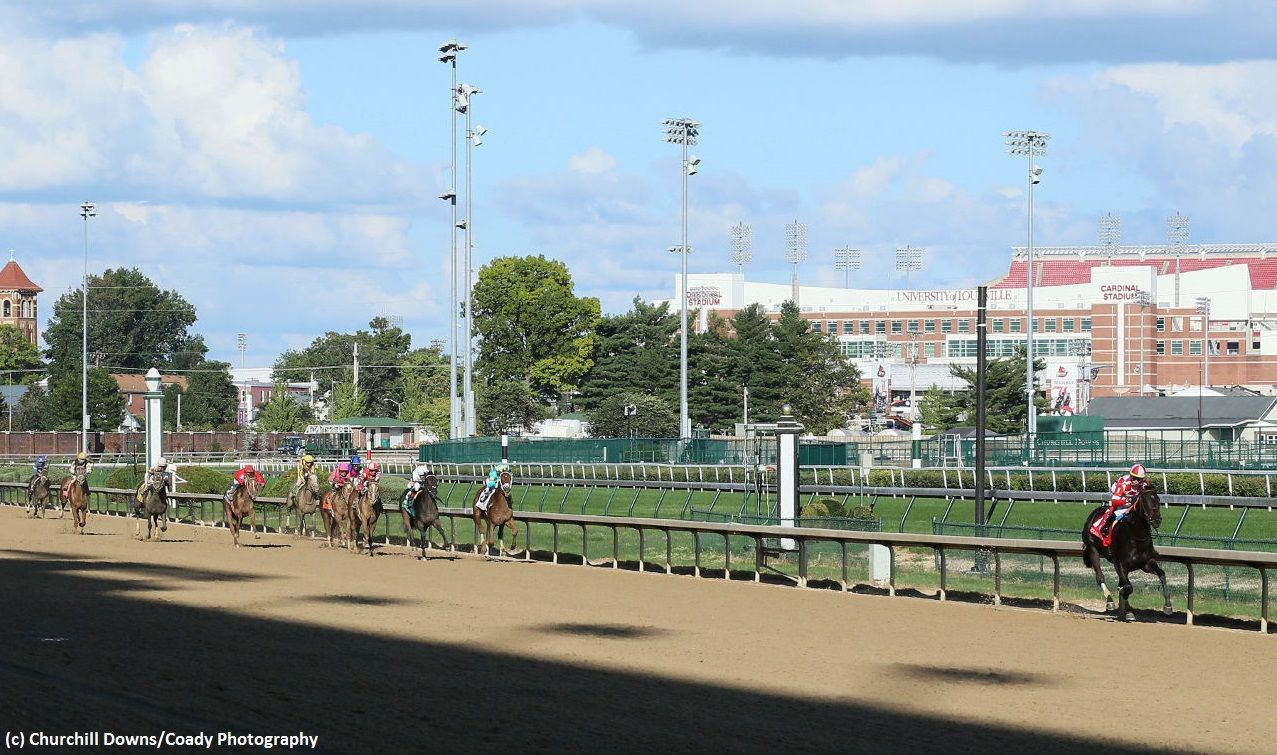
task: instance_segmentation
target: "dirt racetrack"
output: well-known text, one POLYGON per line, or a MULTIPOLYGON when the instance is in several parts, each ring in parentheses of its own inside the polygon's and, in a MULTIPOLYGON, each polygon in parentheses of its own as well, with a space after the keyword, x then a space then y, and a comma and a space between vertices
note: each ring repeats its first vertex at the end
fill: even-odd
POLYGON ((0 510, 0 634, 0 727, 10 732, 109 731, 122 734, 219 732, 319 735, 319 749, 332 752, 591 752, 1076 751, 1093 748, 1270 752, 1276 747, 1272 706, 1277 637, 1239 631, 1114 622, 1031 610, 860 595, 536 563, 486 562, 468 556, 421 561, 391 547, 370 559, 327 550, 315 542, 268 535, 236 551, 226 530, 171 525, 163 543, 131 540, 132 522, 92 515, 86 537, 71 535, 67 519, 30 520, 16 507, 0 510))

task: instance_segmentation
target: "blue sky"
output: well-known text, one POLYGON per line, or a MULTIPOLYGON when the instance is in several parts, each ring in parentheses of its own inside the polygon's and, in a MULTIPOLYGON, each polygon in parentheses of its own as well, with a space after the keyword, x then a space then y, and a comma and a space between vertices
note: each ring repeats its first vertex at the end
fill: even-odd
POLYGON ((328 330, 352 330, 379 313, 401 315, 418 344, 446 335, 448 218, 438 194, 448 186, 448 68, 436 61, 438 43, 455 36, 465 42, 459 77, 482 88, 472 112, 489 131, 473 156, 476 262, 507 254, 540 253, 566 261, 582 293, 601 297, 605 311, 622 311, 634 296, 668 297, 679 260, 663 250, 679 241, 679 152, 661 141, 660 119, 684 115, 701 121, 700 173, 691 179, 691 271, 728 269, 728 228, 740 220, 754 226, 752 279, 784 281, 783 226, 796 218, 809 226, 804 282, 837 284, 831 250, 845 244, 865 250, 861 285, 891 286, 896 245, 926 249, 920 286, 971 286, 1005 271, 1010 247, 1024 239, 1024 161, 1005 155, 1003 131, 1035 128, 1053 135, 1038 196, 1038 243, 1092 243, 1099 213, 1120 214, 1128 243, 1160 243, 1166 216, 1178 210, 1192 218, 1192 240, 1204 242, 1274 241, 1277 234, 1269 204, 1277 173, 1277 68, 1269 50, 1277 15, 1266 2, 1190 0, 996 0, 967 4, 925 0, 626 2, 618 0, 381 0, 284 3, 261 0, 65 0, 59 4, 0 3, 0 238, 51 298, 77 284, 82 252, 78 203, 89 198, 100 206, 90 229, 91 267, 134 265, 195 303, 214 356, 235 361, 235 334, 249 333, 249 364, 262 364, 328 330))

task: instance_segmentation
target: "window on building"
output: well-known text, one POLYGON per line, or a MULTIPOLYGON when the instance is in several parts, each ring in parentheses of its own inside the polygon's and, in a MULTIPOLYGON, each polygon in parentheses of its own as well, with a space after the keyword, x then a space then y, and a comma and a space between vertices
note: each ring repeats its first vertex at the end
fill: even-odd
POLYGON ((969 333, 971 330, 971 321, 967 319, 962 319, 958 321, 958 333, 969 333))
POLYGON ((1202 344, 1200 340, 1195 339, 1188 342, 1189 350, 1189 354, 1195 356, 1200 356, 1202 353, 1202 344))
POLYGON ((1092 329, 1092 318, 1088 317, 1082 317, 1081 320, 1081 332, 1090 332, 1092 329))
POLYGON ((951 333, 953 330, 953 324, 951 320, 942 320, 940 323, 940 331, 943 333, 951 333))
POLYGON ((1240 352, 1240 341, 1227 341, 1227 355, 1238 355, 1240 352))
POLYGON ((928 359, 936 357, 937 345, 933 342, 924 343, 924 357, 928 358, 928 359))
POLYGON ((1184 317, 1180 316, 1172 317, 1172 332, 1184 332, 1184 317))
POLYGON ((891 343, 891 352, 894 359, 900 359, 903 355, 903 343, 899 342, 891 343))
POLYGON ((863 335, 869 334, 871 325, 869 321, 863 320, 859 322, 859 333, 863 335))
POLYGON ((1178 356, 1183 355, 1184 351, 1182 340, 1173 340, 1171 343, 1171 356, 1178 356))
MULTIPOLYGON (((1001 318, 994 318, 992 324, 992 332, 996 333, 1000 333, 1004 332, 1005 326, 1005 320, 1001 318)), ((1026 390, 1026 396, 1027 394, 1027 388, 1026 390)), ((1027 398, 1026 403, 1027 405, 1027 398)))
POLYGON ((1257 340, 1252 340, 1250 350, 1251 353, 1259 353, 1261 346, 1261 341, 1257 340))
POLYGON ((923 324, 925 333, 936 333, 936 320, 925 320, 923 324))
MULTIPOLYGON (((818 333, 822 332, 822 322, 818 320, 812 320, 811 323, 811 328, 812 332, 818 333)), ((1027 386, 1026 388, 1026 396, 1027 394, 1027 386)), ((1027 378, 1026 380, 1026 386, 1027 384, 1027 378)), ((1027 365, 1026 370, 1027 372, 1027 365)), ((1027 405, 1027 398, 1026 403, 1027 405)))
MULTIPOLYGON (((5 300, 3 303, 3 317, 11 317, 11 304, 9 300, 5 300)), ((1026 390, 1026 396, 1027 394, 1027 388, 1026 390)))
MULTIPOLYGON (((902 324, 900 320, 891 320, 891 334, 900 334, 902 331, 902 324)), ((1027 394, 1027 388, 1026 391, 1027 394)))
POLYGON ((1044 323, 1044 331, 1050 333, 1057 331, 1058 323, 1058 318, 1045 318, 1044 323))
POLYGON ((855 323, 852 321, 844 321, 842 325, 842 331, 844 335, 852 335, 855 331, 855 323))
POLYGON ((1064 318, 1062 322, 1063 324, 1063 332, 1076 332, 1076 318, 1064 318))
POLYGON ((1166 320, 1164 316, 1157 316, 1155 322, 1155 328, 1157 332, 1165 332, 1166 320))
POLYGON ((908 320, 907 323, 908 333, 919 333, 919 320, 908 320))
MULTIPOLYGON (((880 334, 886 334, 886 322, 883 320, 876 320, 875 323, 875 333, 880 334)), ((1026 371, 1027 373, 1027 366, 1026 371)), ((1027 389, 1026 392, 1027 395, 1027 389)), ((1027 399, 1026 402, 1027 405, 1027 399)))
POLYGON ((1022 328, 1022 322, 1021 318, 1012 318, 1009 322, 1010 328, 1010 332, 1017 333, 1021 332, 1022 328))
MULTIPOLYGON (((1158 355, 1165 355, 1166 351, 1166 345, 1165 341, 1161 340, 1157 340, 1155 343, 1155 353, 1158 355)), ((1026 369, 1027 372, 1027 366, 1026 369)), ((1026 382, 1027 385, 1027 379, 1026 382)))

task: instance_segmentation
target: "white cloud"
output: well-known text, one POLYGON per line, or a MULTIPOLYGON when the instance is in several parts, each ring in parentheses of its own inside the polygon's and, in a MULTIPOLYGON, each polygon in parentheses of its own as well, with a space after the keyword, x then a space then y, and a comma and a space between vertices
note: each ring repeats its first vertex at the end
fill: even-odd
POLYGON ((569 158, 569 168, 576 172, 586 174, 608 173, 616 166, 616 159, 598 146, 592 146, 580 155, 574 155, 569 158))

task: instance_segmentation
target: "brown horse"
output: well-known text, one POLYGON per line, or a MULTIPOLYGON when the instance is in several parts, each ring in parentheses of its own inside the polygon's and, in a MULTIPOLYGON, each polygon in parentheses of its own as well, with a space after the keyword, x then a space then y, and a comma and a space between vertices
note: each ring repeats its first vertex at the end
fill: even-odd
POLYGON ((255 539, 260 538, 260 534, 256 531, 254 504, 258 493, 258 484, 254 475, 245 475, 244 484, 236 487, 230 499, 223 498, 225 517, 227 525, 231 532, 235 547, 240 546, 239 533, 245 518, 249 518, 252 531, 255 539))
POLYGON ((48 477, 44 474, 33 475, 28 485, 28 512, 30 516, 34 517, 38 514, 42 519, 44 511, 48 504, 50 488, 48 477))
POLYGON ((449 545, 446 533, 440 524, 440 514, 438 508, 438 478, 433 474, 428 474, 425 479, 422 487, 411 500, 405 499, 400 507, 410 547, 414 547, 414 530, 421 529, 421 560, 426 557, 425 553, 429 538, 428 532, 432 527, 438 531, 445 546, 449 545))
MULTIPOLYGON (((136 515, 147 520, 148 529, 146 540, 159 540, 160 534, 167 529, 166 511, 168 503, 165 482, 162 478, 149 480, 142 488, 142 500, 135 503, 134 511, 136 515)), ((140 521, 135 524, 135 537, 140 538, 140 521)), ((73 512, 76 506, 72 503, 73 512)), ((71 489, 73 496, 75 488, 71 489)))
POLYGON ((483 492, 483 488, 476 493, 472 506, 473 517, 477 531, 480 535, 480 542, 476 549, 477 553, 488 554, 492 538, 492 528, 498 528, 499 556, 504 556, 506 552, 501 528, 508 525, 512 532, 511 550, 517 547, 518 529, 513 516, 511 489, 511 476, 509 472, 502 472, 497 486, 489 497, 485 511, 479 507, 479 499, 483 492))
POLYGON ((88 498, 88 487, 83 475, 77 475, 68 489, 68 499, 73 517, 73 530, 78 534, 82 534, 87 524, 88 498))
POLYGON ((371 480, 366 483, 361 491, 357 492, 352 500, 352 522, 362 536, 363 544, 367 546, 368 555, 373 557, 373 535, 376 524, 383 510, 379 495, 379 486, 377 482, 371 480))
POLYGON ((314 474, 308 474, 304 483, 294 492, 290 492, 286 500, 286 508, 290 511, 296 510, 298 518, 297 534, 302 536, 305 532, 305 518, 314 514, 320 509, 321 499, 318 490, 318 484, 314 474))
POLYGON ((1145 489, 1132 509, 1122 520, 1112 525, 1110 543, 1107 547, 1091 533, 1091 525, 1108 507, 1099 506, 1089 515, 1083 528, 1084 563, 1094 569, 1097 583, 1101 588, 1106 599, 1106 611, 1114 611, 1113 597, 1106 585, 1101 567, 1101 559, 1106 559, 1114 565, 1118 577, 1119 595, 1117 610, 1118 619, 1134 621, 1135 617, 1129 606, 1129 597, 1133 590, 1129 577, 1130 572, 1141 570, 1158 576, 1164 600, 1163 612, 1169 616, 1173 611, 1165 573, 1156 560, 1157 554, 1153 541, 1153 531, 1161 525, 1160 498, 1153 489, 1145 489))
POLYGON ((327 538, 327 543, 330 548, 334 546, 334 536, 345 542, 348 549, 352 546, 353 535, 351 531, 353 523, 353 513, 351 503, 351 498, 353 491, 353 487, 349 482, 339 487, 334 487, 323 495, 321 513, 324 522, 327 538))

